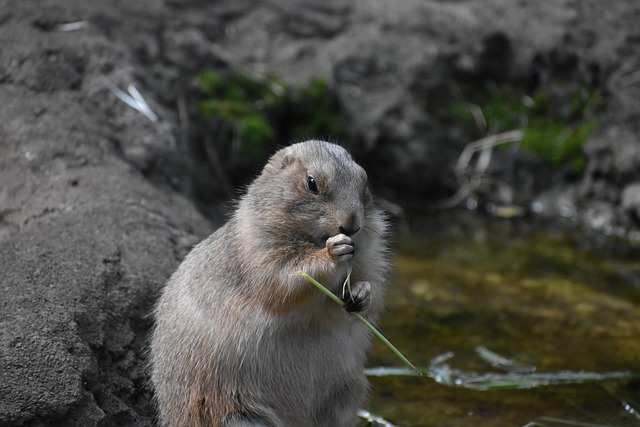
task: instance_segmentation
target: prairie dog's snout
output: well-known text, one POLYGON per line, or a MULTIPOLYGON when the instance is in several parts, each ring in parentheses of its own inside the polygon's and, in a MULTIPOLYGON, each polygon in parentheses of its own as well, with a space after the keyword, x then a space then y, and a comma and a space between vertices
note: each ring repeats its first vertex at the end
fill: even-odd
POLYGON ((342 214, 339 219, 339 225, 338 229, 341 233, 351 237, 360 231, 363 222, 362 215, 359 210, 357 211, 352 208, 351 210, 342 214))

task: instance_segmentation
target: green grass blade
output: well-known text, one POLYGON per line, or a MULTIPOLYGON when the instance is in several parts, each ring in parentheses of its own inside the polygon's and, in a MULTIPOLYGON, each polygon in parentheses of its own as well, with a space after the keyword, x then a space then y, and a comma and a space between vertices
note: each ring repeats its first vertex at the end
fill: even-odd
MULTIPOLYGON (((420 377, 422 374, 394 345, 367 320, 359 314, 354 312, 349 313, 357 318, 361 322, 369 329, 372 331, 375 336, 379 339, 398 357, 409 367, 414 370, 420 377)), ((293 275, 298 275, 302 277, 324 293, 342 307, 345 303, 343 301, 311 276, 303 272, 297 272, 293 275)))
POLYGON ((309 282, 311 283, 324 293, 329 297, 335 302, 341 306, 344 305, 344 302, 332 292, 325 287, 309 275, 303 272, 297 272, 293 274, 301 276, 309 282))
POLYGON ((351 314, 359 320, 373 332, 375 336, 381 340, 389 349, 409 367, 413 370, 420 376, 422 376, 421 371, 416 368, 392 343, 369 322, 363 317, 359 313, 352 312, 351 314))
MULTIPOLYGON (((589 383, 601 383, 609 381, 618 381, 627 382, 637 380, 640 376, 640 372, 626 371, 592 372, 576 371, 540 372, 533 372, 481 373, 450 368, 445 362, 450 357, 451 353, 447 353, 434 358, 428 369, 419 368, 423 373, 443 385, 459 387, 477 390, 504 389, 520 389, 540 387, 589 383)), ((416 375, 413 371, 404 367, 379 367, 365 369, 368 376, 411 376, 416 375)))

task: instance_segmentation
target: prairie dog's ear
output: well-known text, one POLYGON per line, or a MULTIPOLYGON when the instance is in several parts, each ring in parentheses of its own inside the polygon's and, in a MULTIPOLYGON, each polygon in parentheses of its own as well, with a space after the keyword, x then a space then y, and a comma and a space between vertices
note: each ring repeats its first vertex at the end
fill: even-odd
POLYGON ((291 147, 287 147, 280 150, 273 154, 265 166, 265 170, 269 170, 275 172, 279 170, 284 169, 289 166, 295 161, 296 157, 294 151, 291 147))
POLYGON ((280 163, 280 169, 284 169, 293 163, 295 159, 295 156, 292 149, 288 148, 284 150, 284 154, 280 163))

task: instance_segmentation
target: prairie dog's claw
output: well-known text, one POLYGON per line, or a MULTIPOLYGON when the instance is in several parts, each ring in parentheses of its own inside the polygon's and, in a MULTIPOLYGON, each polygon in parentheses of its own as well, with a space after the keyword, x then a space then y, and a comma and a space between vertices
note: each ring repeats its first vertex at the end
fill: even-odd
POLYGON ((347 289, 342 298, 345 303, 344 308, 349 312, 364 312, 368 307, 370 302, 371 286, 369 282, 361 281, 351 285, 351 294, 347 289))

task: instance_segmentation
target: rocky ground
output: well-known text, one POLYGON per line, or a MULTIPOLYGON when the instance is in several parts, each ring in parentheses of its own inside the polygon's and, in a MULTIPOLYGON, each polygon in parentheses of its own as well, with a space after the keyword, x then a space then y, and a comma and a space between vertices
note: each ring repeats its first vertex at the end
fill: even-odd
POLYGON ((467 142, 435 115, 441 89, 471 82, 584 82, 601 90, 607 100, 598 112, 598 127, 584 146, 587 162, 583 173, 568 180, 560 173, 529 192, 547 214, 579 217, 604 230, 637 230, 640 217, 640 49, 640 5, 631 0, 604 3, 596 0, 547 2, 498 0, 437 1, 307 0, 241 0, 232 2, 162 1, 6 0, 0 6, 0 338, 0 424, 10 426, 152 425, 154 413, 146 385, 145 344, 150 325, 149 312, 161 287, 191 245, 211 231, 223 218, 203 218, 192 199, 189 129, 178 105, 194 73, 203 68, 278 72, 286 81, 303 82, 318 75, 326 78, 352 117, 355 138, 351 148, 363 162, 384 196, 391 201, 430 203, 456 191, 452 167, 467 142), (136 86, 158 118, 155 122, 120 101, 108 87, 136 86))

